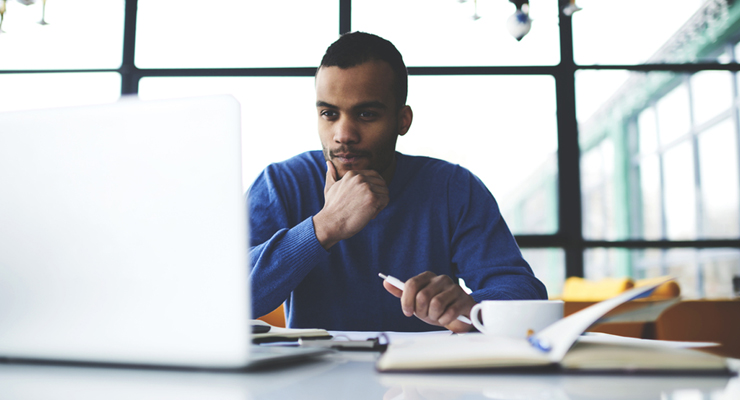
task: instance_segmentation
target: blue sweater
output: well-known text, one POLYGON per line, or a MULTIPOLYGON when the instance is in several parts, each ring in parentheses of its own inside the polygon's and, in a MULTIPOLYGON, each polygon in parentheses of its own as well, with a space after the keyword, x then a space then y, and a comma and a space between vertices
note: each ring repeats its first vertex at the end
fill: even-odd
POLYGON ((251 280, 254 316, 264 315, 285 302, 288 326, 295 328, 308 327, 335 330, 390 331, 421 331, 443 329, 403 315, 399 300, 386 291, 377 273, 381 272, 406 280, 427 270, 463 279, 477 302, 489 299, 547 299, 545 287, 533 274, 500 214, 494 198, 481 181, 466 169, 437 159, 396 154, 397 164, 394 176, 389 185, 390 201, 387 207, 358 234, 335 245, 327 251, 316 240, 312 218, 323 208, 326 165, 321 151, 311 151, 267 167, 248 190, 251 244, 251 280))

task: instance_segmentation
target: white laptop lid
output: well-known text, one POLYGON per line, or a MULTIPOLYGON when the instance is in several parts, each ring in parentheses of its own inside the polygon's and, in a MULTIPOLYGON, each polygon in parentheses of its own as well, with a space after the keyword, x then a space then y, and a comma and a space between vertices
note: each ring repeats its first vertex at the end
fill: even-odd
POLYGON ((0 113, 0 356, 50 360, 228 368, 244 366, 249 358, 249 316, 247 219, 241 179, 240 105, 232 96, 209 97, 160 101, 123 100, 115 104, 7 113, 0 113))

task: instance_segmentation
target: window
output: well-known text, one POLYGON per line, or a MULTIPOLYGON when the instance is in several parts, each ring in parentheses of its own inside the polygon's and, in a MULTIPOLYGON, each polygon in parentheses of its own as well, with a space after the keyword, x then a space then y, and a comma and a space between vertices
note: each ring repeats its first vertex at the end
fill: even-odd
POLYGON ((549 297, 558 297, 562 295, 562 290, 565 279, 565 259, 563 250, 558 248, 543 248, 539 249, 522 249, 522 253, 524 257, 529 263, 534 273, 544 284, 548 292, 549 297))
POLYGON ((121 65, 122 57, 124 6, 124 0, 69 0, 67 1, 49 1, 44 11, 41 2, 27 6, 15 1, 7 2, 0 39, 0 70, 98 69, 114 69, 121 65), (42 15, 47 25, 39 25, 42 15))
POLYGON ((515 6, 506 0, 335 0, 264 2, 206 2, 191 0, 67 0, 27 6, 10 1, 0 36, 0 111, 116 101, 124 93, 151 99, 230 92, 242 103, 245 189, 265 165, 320 146, 315 127, 313 74, 326 48, 342 32, 355 29, 376 33, 392 41, 402 53, 410 71, 409 103, 416 114, 410 132, 397 143, 399 151, 443 158, 469 168, 491 189, 525 256, 552 296, 559 294, 566 276, 641 278, 675 273, 685 295, 696 297, 731 296, 731 277, 740 275, 740 219, 740 145, 738 127, 740 80, 738 76, 740 2, 726 0, 578 1, 583 10, 567 17, 553 0, 530 0, 532 30, 518 42, 504 28, 515 6), (46 25, 38 24, 43 12, 46 25))
POLYGON ((724 114, 729 114, 733 101, 733 87, 732 73, 725 71, 701 71, 692 75, 690 80, 691 84, 693 119, 694 124, 698 126, 708 123, 714 118, 728 118, 724 114))
POLYGON ((393 42, 402 54, 407 66, 478 66, 501 65, 554 65, 559 62, 558 11, 556 2, 545 0, 530 0, 531 17, 537 21, 525 39, 519 42, 515 41, 505 29, 506 18, 515 11, 515 5, 506 1, 484 1, 414 0, 353 0, 352 5, 352 29, 375 33, 393 42))
POLYGON ((740 179, 738 175, 738 136, 731 119, 727 119, 713 127, 699 134, 698 141, 701 177, 700 176, 701 187, 702 221, 700 221, 700 230, 704 238, 728 238, 740 236, 740 203, 738 191, 740 179))
POLYGON ((162 78, 150 77, 141 80, 139 86, 139 96, 144 99, 154 99, 219 94, 233 94, 241 104, 242 124, 243 184, 245 191, 268 164, 286 159, 304 151, 322 149, 315 127, 316 121, 314 82, 313 77, 168 77, 162 78))
POLYGON ((554 233, 558 227, 552 222, 554 212, 546 207, 556 200, 556 194, 541 187, 538 182, 557 176, 557 165, 548 161, 557 153, 557 132, 554 82, 551 76, 476 76, 410 76, 408 103, 414 111, 414 121, 409 132, 398 140, 398 150, 405 153, 437 157, 467 167, 484 182, 496 198, 505 215, 513 214, 536 196, 546 197, 540 201, 541 207, 531 208, 527 214, 528 220, 508 220, 515 233, 554 233))
POLYGON ((675 276, 681 288, 681 296, 688 299, 703 298, 728 298, 733 296, 732 277, 740 274, 740 250, 724 248, 698 250, 689 248, 677 249, 660 249, 656 248, 638 249, 620 249, 594 248, 586 251, 585 262, 585 277, 589 279, 599 279, 616 276, 618 277, 629 276, 640 279, 670 275, 675 276))
POLYGON ((137 17, 136 65, 141 68, 220 68, 259 67, 304 67, 315 66, 329 43, 336 41, 338 30, 338 2, 333 0, 238 1, 207 3, 196 0, 139 0, 137 17))
POLYGON ((656 108, 659 143, 663 146, 670 146, 675 141, 684 135, 689 133, 691 128, 691 117, 688 90, 685 84, 681 84, 657 101, 656 108))
POLYGON ((101 73, 44 73, 22 74, 0 74, 0 86, 3 90, 0 99, 0 111, 12 111, 30 109, 114 102, 120 97, 121 85, 120 74, 113 72, 103 72, 101 73))
POLYGON ((674 0, 652 0, 648 2, 637 0, 606 1, 600 0, 579 0, 578 3, 584 10, 573 15, 573 38, 574 58, 577 63, 583 65, 593 64, 614 65, 639 64, 649 62, 672 62, 682 54, 677 46, 685 35, 675 35, 701 8, 709 8, 707 14, 715 10, 716 6, 702 7, 708 3, 727 4, 722 1, 684 0, 678 8, 674 0))
POLYGON ((674 240, 689 240, 697 238, 696 221, 696 202, 694 158, 690 142, 684 142, 666 151, 663 157, 664 182, 664 198, 666 221, 666 238, 674 240))
MULTIPOLYGON (((599 64, 648 64, 639 71, 593 68, 576 73, 579 123, 583 201, 583 232, 585 240, 610 241, 609 248, 587 248, 584 258, 584 273, 587 277, 628 276, 639 278, 669 274, 677 277, 686 297, 712 297, 731 296, 731 277, 736 275, 736 253, 720 248, 724 245, 736 248, 740 234, 740 177, 737 112, 738 97, 736 72, 729 70, 706 70, 696 63, 728 64, 737 62, 737 43, 718 40, 720 31, 729 38, 738 35, 729 11, 738 9, 736 4, 720 0, 709 0, 661 13, 666 19, 648 33, 640 24, 620 38, 613 32, 602 30, 602 53, 577 34, 580 15, 574 16, 574 53, 577 61, 599 64), (644 42, 626 52, 604 45, 612 40, 632 41, 633 35, 642 35, 644 42), (614 169, 610 173, 602 166, 609 157, 614 169), (605 145, 613 149, 610 156, 604 154, 605 145), (666 69, 659 63, 677 63, 666 69), (669 34, 653 44, 654 37, 669 34), (596 93, 598 88, 607 88, 606 93, 596 93), (679 248, 671 245, 675 242, 684 242, 679 248), (661 247, 649 248, 651 242, 661 247), (600 105, 591 104, 596 98, 600 105)), ((627 12, 628 5, 600 1, 597 7, 614 13, 627 12)), ((658 1, 645 7, 660 7, 663 2, 658 1)))
POLYGON ((583 154, 581 158, 581 172, 584 214, 584 236, 588 238, 601 239, 614 239, 617 235, 614 224, 608 223, 614 219, 615 204, 613 183, 614 167, 614 147, 612 141, 607 138, 594 148, 583 154))

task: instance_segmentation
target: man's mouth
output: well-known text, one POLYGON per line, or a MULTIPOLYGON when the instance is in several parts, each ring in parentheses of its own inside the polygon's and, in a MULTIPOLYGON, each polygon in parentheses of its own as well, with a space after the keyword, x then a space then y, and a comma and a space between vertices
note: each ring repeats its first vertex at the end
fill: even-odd
POLYGON ((357 153, 344 152, 340 153, 332 153, 332 158, 339 162, 343 164, 353 164, 357 162, 362 158, 365 158, 367 155, 363 153, 357 153))

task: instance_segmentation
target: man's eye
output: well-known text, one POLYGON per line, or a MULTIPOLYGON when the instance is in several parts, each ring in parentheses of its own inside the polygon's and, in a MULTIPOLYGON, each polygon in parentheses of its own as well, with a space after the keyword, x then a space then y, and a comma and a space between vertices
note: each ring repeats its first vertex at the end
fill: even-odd
POLYGON ((338 114, 334 111, 328 110, 324 110, 320 112, 320 115, 324 117, 333 117, 337 115, 338 114))
POLYGON ((377 113, 369 111, 364 111, 359 114, 360 117, 363 118, 367 119, 370 118, 375 118, 378 116, 377 113))

